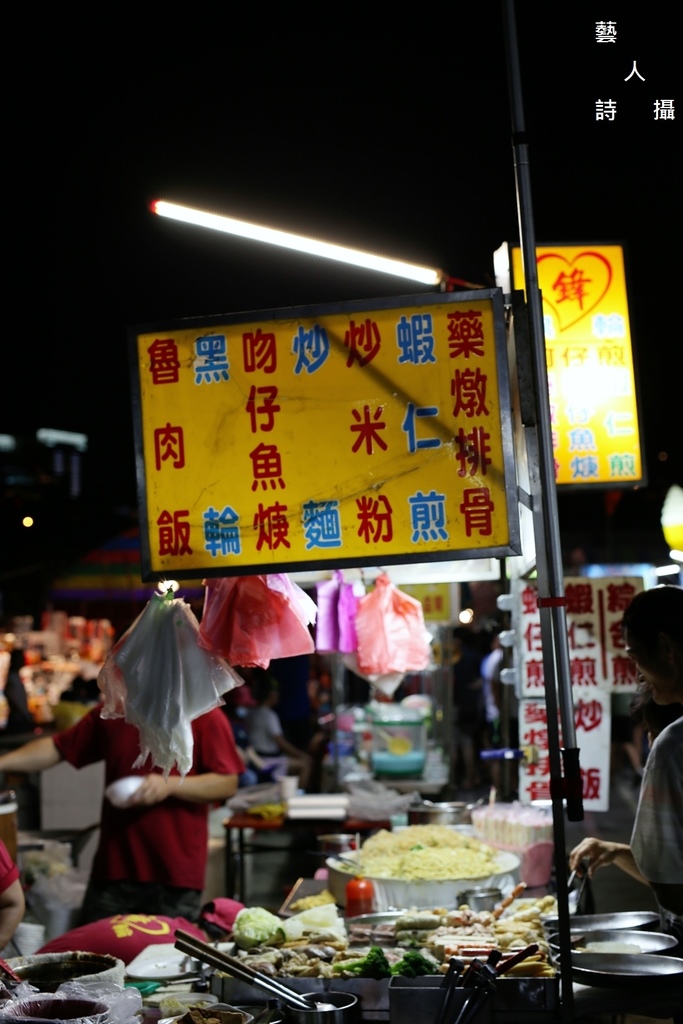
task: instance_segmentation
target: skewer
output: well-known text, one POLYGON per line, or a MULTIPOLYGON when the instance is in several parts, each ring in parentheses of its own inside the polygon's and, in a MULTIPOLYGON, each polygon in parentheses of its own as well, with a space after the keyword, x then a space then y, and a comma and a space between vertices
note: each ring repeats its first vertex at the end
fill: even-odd
POLYGON ((492 913, 494 918, 498 919, 506 908, 526 890, 526 883, 520 882, 494 909, 492 913))

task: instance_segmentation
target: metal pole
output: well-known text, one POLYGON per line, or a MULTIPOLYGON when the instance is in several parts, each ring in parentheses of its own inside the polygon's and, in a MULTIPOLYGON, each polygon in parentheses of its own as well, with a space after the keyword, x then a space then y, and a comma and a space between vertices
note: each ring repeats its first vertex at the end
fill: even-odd
POLYGON ((537 276, 536 247, 528 153, 526 141, 514 0, 503 0, 503 9, 520 240, 524 273, 535 403, 536 429, 526 434, 536 439, 535 451, 528 451, 533 516, 537 553, 538 586, 548 727, 554 833, 562 983, 562 1018, 567 1021, 573 1020, 573 993, 571 975, 571 954, 563 805, 566 799, 569 820, 583 820, 578 753, 574 723, 567 630, 550 414, 548 397, 542 305, 537 276), (563 752, 565 777, 563 781, 557 718, 558 695, 564 747, 563 752))

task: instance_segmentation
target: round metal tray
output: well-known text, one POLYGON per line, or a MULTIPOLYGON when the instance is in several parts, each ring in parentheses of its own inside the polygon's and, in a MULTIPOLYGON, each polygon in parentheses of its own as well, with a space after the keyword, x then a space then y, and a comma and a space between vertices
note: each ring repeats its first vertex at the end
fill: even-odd
MULTIPOLYGON (((642 929, 651 930, 660 924, 659 914, 655 912, 626 911, 607 914, 583 915, 572 915, 570 921, 571 932, 578 932, 582 930, 601 930, 642 929)), ((542 918, 544 925, 548 931, 557 932, 559 925, 557 915, 542 918)))
MULTIPOLYGON (((573 925, 570 929, 570 936, 572 947, 578 952, 583 952, 575 947, 583 947, 592 942, 620 942, 633 944, 639 948, 637 953, 624 953, 615 955, 635 955, 657 953, 663 952, 676 946, 677 942, 676 938, 663 932, 652 932, 640 930, 615 929, 611 930, 574 929, 573 925)), ((548 939, 551 949, 555 950, 559 948, 559 933, 551 933, 548 939)), ((590 951, 602 954, 607 951, 597 951, 590 951)))
POLYGON ((628 989, 642 988, 644 981, 656 979, 658 988, 665 987, 667 991, 677 990, 680 985, 683 991, 683 959, 661 955, 651 955, 580 953, 572 953, 572 979, 582 984, 599 988, 628 989))

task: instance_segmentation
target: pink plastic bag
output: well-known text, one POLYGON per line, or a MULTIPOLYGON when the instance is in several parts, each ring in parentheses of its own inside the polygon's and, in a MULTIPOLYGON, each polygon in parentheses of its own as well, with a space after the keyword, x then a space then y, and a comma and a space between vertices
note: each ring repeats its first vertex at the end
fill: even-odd
POLYGON ((267 668, 272 659, 314 652, 314 644, 307 625, 315 615, 315 606, 311 599, 283 573, 268 576, 231 577, 207 580, 204 610, 200 627, 198 643, 201 647, 225 658, 232 665, 267 668))
POLYGON ((420 602, 397 589, 385 573, 377 577, 374 590, 360 599, 355 623, 358 640, 358 663, 361 673, 368 675, 383 675, 393 672, 421 671, 429 665, 430 637, 426 629, 420 602))
POLYGON ((365 588, 362 582, 357 581, 353 583, 343 582, 340 587, 338 606, 339 644, 338 650, 342 653, 351 653, 356 651, 358 647, 358 641, 356 627, 356 618, 360 601, 365 595, 365 588))
POLYGON ((337 652, 339 648, 339 632, 338 609, 340 590, 339 573, 335 572, 334 577, 329 580, 321 581, 316 584, 316 594, 318 611, 315 642, 317 652, 337 652))

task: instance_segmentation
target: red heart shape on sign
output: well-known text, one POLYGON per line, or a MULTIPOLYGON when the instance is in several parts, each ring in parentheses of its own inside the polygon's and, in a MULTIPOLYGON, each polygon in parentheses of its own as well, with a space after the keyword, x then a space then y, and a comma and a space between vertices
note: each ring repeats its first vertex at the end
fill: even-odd
POLYGON ((612 277, 611 263, 600 253, 586 250, 578 254, 571 260, 558 253, 546 253, 537 259, 539 283, 544 300, 553 311, 561 332, 568 329, 596 308, 609 289, 612 277))

